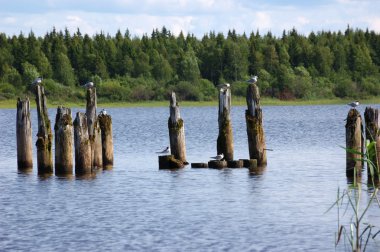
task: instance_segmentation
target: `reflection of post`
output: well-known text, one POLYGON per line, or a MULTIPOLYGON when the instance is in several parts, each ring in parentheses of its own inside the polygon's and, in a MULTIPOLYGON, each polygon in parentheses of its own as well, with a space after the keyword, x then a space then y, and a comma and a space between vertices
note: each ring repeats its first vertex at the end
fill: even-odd
POLYGON ((169 134, 170 142, 171 154, 174 155, 174 158, 186 163, 186 150, 185 139, 184 122, 180 117, 180 113, 178 104, 176 101, 176 96, 174 92, 172 92, 170 102, 170 117, 168 121, 169 134))
POLYGON ((90 141, 91 145, 91 160, 93 168, 101 168, 103 165, 102 157, 101 140, 101 136, 100 129, 99 125, 97 121, 97 116, 96 112, 97 104, 96 87, 92 87, 87 89, 87 93, 86 100, 87 100, 86 107, 86 112, 88 131, 90 141))
POLYGON ((362 166, 363 164, 361 160, 362 156, 360 153, 363 153, 364 149, 362 132, 363 128, 361 116, 357 110, 353 108, 349 112, 347 116, 346 129, 346 173, 347 177, 353 177, 356 171, 357 176, 361 176, 362 166))
POLYGON ((102 152, 103 168, 108 169, 113 167, 113 146, 112 125, 112 119, 110 115, 99 114, 98 119, 101 130, 102 152))
MULTIPOLYGON (((375 143, 376 148, 376 152, 372 149, 367 149, 368 154, 369 153, 371 161, 372 161, 375 166, 376 167, 373 167, 378 169, 380 162, 380 144, 379 129, 380 125, 379 110, 370 107, 366 107, 364 115, 366 128, 365 129, 366 135, 366 139, 372 142, 373 140, 375 143)), ((374 173, 375 177, 378 177, 379 171, 375 169, 374 173)), ((368 172, 369 177, 371 173, 370 171, 369 171, 368 172)))
POLYGON ((32 132, 30 114, 30 103, 29 98, 22 100, 18 97, 17 104, 17 110, 16 127, 17 149, 17 159, 18 169, 23 170, 33 169, 32 145, 32 132))
POLYGON ((260 106, 260 97, 259 90, 256 84, 249 84, 247 88, 247 95, 246 97, 248 110, 247 108, 246 113, 246 122, 248 139, 249 151, 250 159, 256 159, 259 166, 266 165, 267 161, 266 152, 265 134, 264 133, 263 121, 262 110, 260 106))
POLYGON ((230 117, 231 105, 231 92, 229 87, 224 89, 220 89, 219 94, 219 106, 218 117, 219 133, 217 141, 217 154, 224 154, 224 159, 228 161, 233 160, 233 150, 234 152, 233 140, 232 125, 230 117))
POLYGON ((88 132, 87 121, 86 115, 84 113, 78 112, 74 121, 74 134, 75 156, 75 174, 86 174, 91 173, 91 166, 92 162, 91 149, 88 132))
POLYGON ((38 129, 36 147, 37 145, 37 154, 38 174, 50 173, 54 172, 53 171, 52 146, 52 137, 51 124, 48 115, 46 101, 46 97, 44 91, 44 87, 37 84, 36 89, 36 99, 38 119, 38 129))
POLYGON ((73 126, 72 122, 71 109, 60 106, 57 109, 56 119, 54 128, 55 132, 55 174, 59 175, 63 175, 72 174, 73 166, 73 126))

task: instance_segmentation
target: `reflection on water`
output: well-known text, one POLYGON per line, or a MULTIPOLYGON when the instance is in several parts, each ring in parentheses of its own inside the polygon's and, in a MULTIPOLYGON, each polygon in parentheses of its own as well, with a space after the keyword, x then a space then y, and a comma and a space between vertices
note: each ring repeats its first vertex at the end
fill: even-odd
MULTIPOLYGON (((344 120, 348 111, 347 106, 295 106, 291 107, 263 107, 264 126, 268 148, 276 150, 268 152, 268 167, 251 171, 247 168, 235 169, 191 169, 189 165, 179 170, 159 170, 155 152, 168 144, 167 122, 169 115, 169 108, 109 108, 108 113, 112 115, 114 139, 114 168, 108 171, 100 170, 90 176, 80 177, 73 174, 66 177, 52 175, 48 177, 38 177, 34 148, 34 169, 27 174, 17 171, 15 131, 15 109, 0 110, 0 126, 3 130, 0 147, 0 251, 184 251, 334 251, 334 235, 337 225, 337 217, 334 211, 324 213, 335 202, 338 188, 348 188, 345 172, 345 152, 340 146, 345 146, 345 135, 344 120)), ((187 156, 189 162, 204 162, 215 156, 218 128, 216 107, 189 107, 180 109, 185 125, 187 156)), ((232 107, 235 159, 245 159, 249 157, 244 113, 245 107, 232 107)), ((376 226, 380 223, 378 206, 370 206, 368 220, 376 226)), ((32 109, 32 122, 33 132, 37 132, 36 112, 32 109)), ((379 247, 371 242, 369 251, 378 251, 379 247)), ((50 120, 54 118, 56 109, 49 109, 50 120)), ((336 251, 343 251, 345 246, 338 246, 336 251)), ((73 108, 73 115, 79 110, 73 108)))

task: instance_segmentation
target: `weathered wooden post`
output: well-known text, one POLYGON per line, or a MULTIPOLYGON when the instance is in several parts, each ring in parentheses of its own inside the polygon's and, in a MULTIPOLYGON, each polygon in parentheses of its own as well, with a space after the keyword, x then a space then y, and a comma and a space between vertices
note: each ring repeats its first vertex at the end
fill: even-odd
POLYGON ((22 100, 18 97, 17 104, 17 110, 16 127, 17 149, 17 161, 18 169, 23 170, 28 170, 33 168, 32 144, 32 133, 30 113, 30 103, 29 98, 22 100))
POLYGON ((263 119, 262 110, 260 106, 260 98, 259 89, 256 84, 253 83, 248 85, 247 90, 247 94, 246 99, 247 103, 246 118, 246 124, 247 130, 249 151, 250 159, 257 159, 257 166, 267 165, 266 148, 265 137, 263 123, 263 119))
POLYGON ((71 175, 73 171, 73 124, 72 120, 71 109, 60 106, 58 106, 57 111, 54 129, 55 131, 55 175, 71 175))
POLYGON ((97 121, 98 118, 96 112, 97 104, 96 87, 87 88, 87 94, 86 112, 87 122, 89 137, 91 145, 91 152, 92 168, 102 168, 103 164, 102 157, 101 138, 101 134, 99 125, 97 121))
POLYGON ((45 92, 44 91, 44 86, 36 85, 35 89, 37 109, 38 121, 38 129, 36 145, 37 147, 37 157, 38 173, 41 174, 49 173, 53 173, 52 143, 52 135, 51 124, 48 115, 45 92))
POLYGON ((114 160, 113 151, 113 146, 112 125, 112 119, 110 115, 106 114, 100 114, 98 117, 99 124, 101 129, 101 138, 102 154, 103 168, 108 169, 112 168, 113 166, 113 158, 114 160))
POLYGON ((362 171, 363 163, 361 160, 362 156, 363 155, 359 153, 364 153, 364 140, 362 134, 363 128, 361 115, 357 110, 353 108, 349 112, 347 116, 346 123, 345 128, 346 126, 346 173, 347 177, 349 177, 360 176, 362 171))
POLYGON ((170 98, 170 116, 168 122, 169 133, 171 153, 175 159, 179 160, 186 164, 187 163, 186 158, 186 151, 185 138, 184 123, 182 118, 181 120, 180 113, 178 104, 176 101, 176 96, 173 91, 170 98))
POLYGON ((84 113, 78 112, 74 121, 74 134, 75 156, 75 173, 78 175, 87 174, 91 173, 92 169, 92 165, 91 146, 89 138, 86 115, 84 113))
MULTIPOLYGON (((374 177, 378 179, 379 175, 380 153, 380 139, 379 135, 380 133, 379 131, 380 125, 379 110, 370 107, 366 107, 364 115, 365 120, 365 124, 366 140, 368 140, 371 142, 375 142, 375 145, 368 148, 367 149, 368 154, 370 159, 374 165, 373 169, 374 175, 373 173, 374 177)), ((369 169, 370 168, 368 165, 368 177, 370 177, 371 173, 369 169)))
POLYGON ((224 158, 227 162, 233 160, 233 151, 234 153, 233 138, 232 125, 230 116, 231 106, 231 92, 229 87, 226 83, 226 88, 221 88, 219 91, 219 107, 218 116, 219 134, 217 140, 217 154, 224 154, 224 158))

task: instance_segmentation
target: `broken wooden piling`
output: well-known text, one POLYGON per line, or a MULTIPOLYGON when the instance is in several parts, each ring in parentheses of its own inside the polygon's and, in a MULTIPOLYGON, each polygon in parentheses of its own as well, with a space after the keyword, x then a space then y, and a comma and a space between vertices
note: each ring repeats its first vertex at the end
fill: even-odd
POLYGON ((179 160, 186 164, 187 163, 186 158, 186 152, 185 135, 184 124, 183 120, 180 116, 180 112, 178 104, 176 100, 176 94, 172 91, 170 99, 170 116, 168 120, 169 135, 170 143, 171 154, 173 155, 175 159, 179 160))
POLYGON ((219 91, 219 101, 218 120, 219 132, 217 140, 217 154, 224 154, 224 159, 228 161, 233 160, 233 151, 234 153, 233 138, 232 125, 230 116, 231 108, 231 91, 228 84, 226 84, 227 88, 221 88, 219 91))
POLYGON ((74 135, 75 157, 75 173, 79 175, 91 173, 92 169, 91 145, 88 132, 87 121, 86 115, 84 113, 78 112, 74 121, 74 135))
POLYGON ((30 103, 29 98, 22 100, 18 97, 17 104, 16 129, 17 151, 17 161, 18 169, 23 170, 28 170, 33 168, 32 140, 32 131, 31 122, 30 107, 30 103))
POLYGON ((159 156, 159 169, 175 169, 182 168, 186 165, 182 161, 175 158, 174 155, 162 155, 164 156, 159 156))
POLYGON ((57 111, 55 124, 54 128, 55 132, 55 175, 71 175, 73 171, 73 124, 72 120, 71 109, 60 106, 58 106, 57 111))
POLYGON ((36 103, 37 107, 38 123, 38 129, 36 145, 37 147, 37 160, 38 172, 39 174, 52 173, 53 171, 52 145, 52 135, 51 124, 48 115, 46 100, 45 92, 44 91, 44 87, 40 85, 35 86, 36 103))
POLYGON ((247 88, 246 103, 247 101, 246 119, 246 123, 248 139, 249 153, 250 159, 257 159, 257 164, 260 166, 267 164, 266 147, 264 130, 263 123, 263 119, 262 110, 260 106, 260 98, 259 89, 256 84, 249 84, 247 88))
POLYGON ((377 179, 379 178, 380 150, 380 142, 379 131, 380 125, 379 110, 370 107, 366 107, 364 114, 365 122, 365 130, 366 140, 370 142, 369 146, 367 146, 367 153, 369 158, 372 163, 371 166, 367 164, 368 172, 368 177, 370 178, 372 173, 374 175, 373 177, 377 179), (372 172, 371 170, 372 167, 372 172))
POLYGON ((87 89, 86 98, 86 112, 88 131, 91 147, 91 152, 92 168, 102 168, 103 164, 102 157, 101 138, 101 134, 99 125, 97 121, 98 117, 96 112, 97 106, 97 101, 96 88, 92 87, 87 89))
POLYGON ((102 154, 103 168, 105 169, 109 169, 113 167, 113 161, 114 157, 113 152, 113 146, 112 125, 112 119, 110 115, 106 114, 99 114, 98 119, 99 125, 101 129, 101 134, 102 154))
POLYGON ((364 152, 364 140, 362 134, 363 129, 362 120, 360 113, 355 108, 351 108, 347 116, 346 123, 345 128, 346 126, 346 173, 347 177, 361 176, 362 168, 363 166, 362 155, 364 152))

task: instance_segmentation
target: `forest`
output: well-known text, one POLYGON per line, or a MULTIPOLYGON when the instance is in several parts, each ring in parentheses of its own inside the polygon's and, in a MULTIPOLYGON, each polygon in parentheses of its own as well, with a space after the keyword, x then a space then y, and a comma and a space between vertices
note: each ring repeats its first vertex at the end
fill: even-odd
POLYGON ((217 99, 217 84, 229 82, 234 96, 246 96, 246 80, 252 75, 258 75, 258 82, 262 95, 285 100, 299 99, 342 98, 368 98, 380 95, 380 34, 368 30, 353 29, 348 26, 345 31, 333 32, 327 31, 313 32, 306 36, 298 33, 295 29, 283 32, 281 37, 276 37, 272 33, 260 34, 258 30, 249 34, 237 34, 234 29, 225 34, 211 31, 199 39, 192 34, 180 33, 177 37, 164 27, 152 31, 151 35, 132 36, 128 30, 111 35, 101 32, 92 36, 80 32, 58 31, 54 28, 44 36, 38 37, 31 31, 27 36, 21 33, 12 37, 0 32, 0 100, 13 99, 19 96, 30 95, 32 88, 30 84, 37 77, 41 76, 49 99, 77 101, 85 97, 84 89, 79 86, 89 81, 93 81, 97 88, 98 99, 105 102, 163 100, 174 90, 181 100, 202 101, 217 99))

